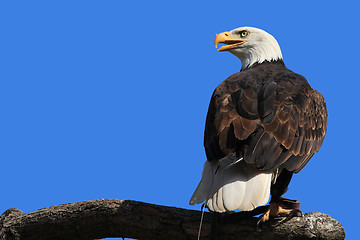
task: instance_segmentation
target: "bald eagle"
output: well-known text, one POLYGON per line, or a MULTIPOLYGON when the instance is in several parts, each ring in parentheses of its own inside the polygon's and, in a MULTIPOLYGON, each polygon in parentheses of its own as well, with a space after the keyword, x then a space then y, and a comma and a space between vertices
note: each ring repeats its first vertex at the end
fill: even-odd
POLYGON ((325 137, 327 122, 327 111, 325 101, 322 95, 311 87, 304 77, 289 70, 284 64, 281 51, 279 45, 273 36, 263 30, 251 27, 241 27, 230 31, 218 34, 215 39, 215 46, 220 43, 226 44, 219 48, 220 52, 227 51, 233 54, 241 60, 241 70, 224 80, 214 91, 208 109, 204 134, 204 143, 207 159, 204 166, 201 180, 190 201, 190 205, 198 204, 204 202, 209 210, 217 212, 225 212, 237 210, 249 211, 267 203, 271 194, 270 206, 260 219, 262 222, 279 215, 294 215, 300 212, 299 204, 294 200, 286 199, 281 196, 287 191, 288 185, 294 173, 301 171, 315 153, 319 151, 325 137))

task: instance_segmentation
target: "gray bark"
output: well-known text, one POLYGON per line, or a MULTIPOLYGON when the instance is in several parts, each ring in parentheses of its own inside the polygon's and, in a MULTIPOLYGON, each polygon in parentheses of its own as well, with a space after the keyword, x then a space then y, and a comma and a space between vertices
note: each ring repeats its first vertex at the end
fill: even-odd
MULTIPOLYGON (((128 200, 108 199, 95 200, 66 204, 42 209, 26 214, 17 209, 9 209, 0 216, 0 240, 34 239, 38 240, 47 239, 65 239, 74 240, 97 239, 115 237, 120 237, 147 240, 164 240, 175 239, 179 240, 196 239, 200 222, 201 212, 192 210, 163 206, 128 200)), ((345 239, 345 232, 341 224, 324 213, 315 212, 306 214, 302 217, 295 217, 288 219, 279 217, 262 224, 258 230, 256 224, 258 219, 249 215, 249 213, 217 214, 205 212, 202 228, 201 239, 229 240, 234 239, 322 239, 345 239)), ((264 209, 258 209, 259 213, 264 209)))

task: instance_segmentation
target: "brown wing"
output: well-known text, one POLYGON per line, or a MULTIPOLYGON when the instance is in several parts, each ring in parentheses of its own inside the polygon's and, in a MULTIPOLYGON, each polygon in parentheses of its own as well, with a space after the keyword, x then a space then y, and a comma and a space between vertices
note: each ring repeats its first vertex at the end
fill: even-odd
POLYGON ((261 169, 271 169, 281 165, 290 171, 298 172, 303 168, 315 152, 319 150, 325 136, 327 115, 325 102, 321 94, 311 88, 303 77, 288 70, 287 74, 269 78, 268 74, 263 80, 264 75, 260 75, 254 78, 250 78, 251 74, 237 74, 224 81, 214 92, 210 104, 206 122, 204 143, 207 156, 209 161, 216 160, 234 153, 244 157, 245 161, 261 169))

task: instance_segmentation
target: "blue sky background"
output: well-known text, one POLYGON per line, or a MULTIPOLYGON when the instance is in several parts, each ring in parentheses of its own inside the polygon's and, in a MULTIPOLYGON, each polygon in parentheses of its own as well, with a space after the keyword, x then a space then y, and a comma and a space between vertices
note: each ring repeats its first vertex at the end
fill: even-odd
POLYGON ((302 1, 298 3, 267 1, 188 1, 0 1, 0 137, 1 185, 0 212, 13 207, 29 212, 45 207, 72 202, 103 198, 128 199, 198 210, 200 206, 189 207, 188 201, 199 181, 205 156, 203 148, 203 131, 208 104, 213 90, 223 80, 240 69, 240 61, 229 53, 218 53, 213 44, 214 34, 242 26, 254 26, 266 30, 277 39, 282 49, 285 63, 292 70, 305 76, 313 87, 323 93, 328 105, 328 132, 322 148, 302 171, 293 177, 287 197, 301 200, 303 212, 321 211, 328 214, 341 222, 345 228, 348 239, 360 239, 357 223, 360 160, 358 154, 359 86, 359 13, 354 1, 329 2, 302 1))

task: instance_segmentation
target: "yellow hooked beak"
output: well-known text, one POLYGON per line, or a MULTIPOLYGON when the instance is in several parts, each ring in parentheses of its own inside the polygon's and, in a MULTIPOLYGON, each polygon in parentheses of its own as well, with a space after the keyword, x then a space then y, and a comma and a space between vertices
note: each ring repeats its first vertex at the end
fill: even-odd
POLYGON ((229 37, 232 34, 229 32, 222 32, 224 33, 217 34, 214 41, 216 49, 218 43, 222 43, 227 44, 226 46, 222 46, 222 47, 218 49, 219 52, 231 50, 231 49, 235 48, 240 45, 244 44, 247 41, 229 37))

